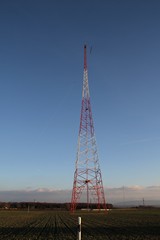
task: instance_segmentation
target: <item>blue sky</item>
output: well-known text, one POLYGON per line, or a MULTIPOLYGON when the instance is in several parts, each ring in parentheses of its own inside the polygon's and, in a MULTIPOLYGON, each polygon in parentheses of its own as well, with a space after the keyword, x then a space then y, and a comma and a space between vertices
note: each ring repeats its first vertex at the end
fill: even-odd
POLYGON ((160 112, 159 108, 160 98, 160 70, 159 66, 160 60, 160 17, 159 12, 160 4, 158 0, 151 1, 145 0, 123 1, 113 0, 83 0, 79 1, 67 0, 45 0, 22 1, 0 0, 0 7, 0 155, 0 191, 9 191, 25 189, 72 189, 78 135, 83 75, 83 44, 87 43, 88 49, 92 46, 92 52, 88 54, 88 67, 91 102, 103 181, 105 187, 117 188, 123 186, 159 186, 160 152, 160 112))

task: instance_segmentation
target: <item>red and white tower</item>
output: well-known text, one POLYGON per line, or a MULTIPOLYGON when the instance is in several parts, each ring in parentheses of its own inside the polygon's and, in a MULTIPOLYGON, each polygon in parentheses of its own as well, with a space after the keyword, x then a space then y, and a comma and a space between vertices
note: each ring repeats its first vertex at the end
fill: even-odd
POLYGON ((74 212, 81 198, 81 202, 86 202, 88 209, 91 202, 92 203, 96 203, 98 209, 102 208, 106 209, 105 197, 104 192, 100 167, 98 157, 96 142, 94 128, 91 108, 90 99, 88 80, 87 62, 86 45, 84 47, 84 73, 83 80, 82 101, 81 110, 80 123, 78 141, 78 147, 76 160, 74 178, 72 194, 71 205, 71 211, 74 212))

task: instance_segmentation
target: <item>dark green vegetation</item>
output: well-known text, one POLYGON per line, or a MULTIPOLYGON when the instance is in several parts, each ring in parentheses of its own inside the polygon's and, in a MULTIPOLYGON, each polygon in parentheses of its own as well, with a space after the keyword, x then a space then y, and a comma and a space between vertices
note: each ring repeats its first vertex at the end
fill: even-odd
MULTIPOLYGON (((53 210, 57 209, 62 210, 69 210, 70 208, 70 203, 56 203, 38 202, 0 202, 0 210, 5 209, 11 210, 15 209, 20 210, 24 210, 28 209, 28 207, 32 210, 53 210)), ((87 208, 87 204, 85 203, 79 203, 77 207, 77 209, 87 208)), ((96 209, 97 208, 97 204, 93 203, 90 203, 89 207, 92 209, 96 209)), ((108 203, 106 205, 107 208, 112 209, 113 207, 113 205, 108 203)))
POLYGON ((77 220, 78 216, 82 216, 82 240, 98 240, 102 239, 113 240, 134 240, 132 239, 141 240, 153 239, 157 240, 160 239, 160 209, 136 209, 134 210, 112 210, 106 214, 102 213, 97 213, 91 212, 89 213, 80 211, 72 214, 66 211, 30 211, 29 213, 26 211, 10 211, 8 210, 4 211, 0 211, 0 239, 7 240, 43 240, 41 239, 49 240, 54 239, 58 240, 77 239, 77 220))

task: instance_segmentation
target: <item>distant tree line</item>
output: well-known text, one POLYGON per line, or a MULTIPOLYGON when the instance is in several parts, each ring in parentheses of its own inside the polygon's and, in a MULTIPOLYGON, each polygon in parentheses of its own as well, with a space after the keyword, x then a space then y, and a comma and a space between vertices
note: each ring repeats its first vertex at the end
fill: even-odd
MULTIPOLYGON (((79 203, 78 202, 77 209, 83 209, 87 208, 87 203, 79 203)), ((88 207, 90 209, 97 209, 97 204, 95 203, 90 203, 88 207)), ((113 205, 109 203, 107 203, 106 206, 107 209, 112 209, 113 207, 113 205)), ((103 209, 103 205, 99 205, 101 206, 99 207, 103 209)))
MULTIPOLYGON (((26 210, 24 209, 33 210, 69 210, 70 208, 70 203, 56 203, 38 202, 0 202, 0 209, 11 210, 26 210)), ((87 204, 85 203, 80 203, 77 205, 77 209, 83 209, 87 208, 87 204)), ((89 205, 90 210, 91 209, 97 209, 97 204, 92 203, 92 204, 89 205)), ((114 208, 113 207, 113 205, 111 204, 107 204, 107 208, 110 209, 114 208)), ((100 206, 100 208, 103 208, 103 206, 100 206)))

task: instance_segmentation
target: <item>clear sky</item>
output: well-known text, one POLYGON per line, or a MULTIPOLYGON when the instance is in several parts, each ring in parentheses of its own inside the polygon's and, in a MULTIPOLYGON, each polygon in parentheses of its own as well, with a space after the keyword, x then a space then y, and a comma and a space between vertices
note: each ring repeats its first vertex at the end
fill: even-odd
POLYGON ((103 181, 105 188, 118 188, 124 186, 160 186, 159 174, 160 168, 160 43, 160 0, 83 0, 79 1, 71 0, 0 0, 0 171, 0 191, 8 191, 32 189, 72 189, 76 155, 80 113, 83 73, 83 46, 85 42, 88 47, 88 62, 89 82, 93 117, 103 181), (92 46, 91 55, 89 50, 92 46))

